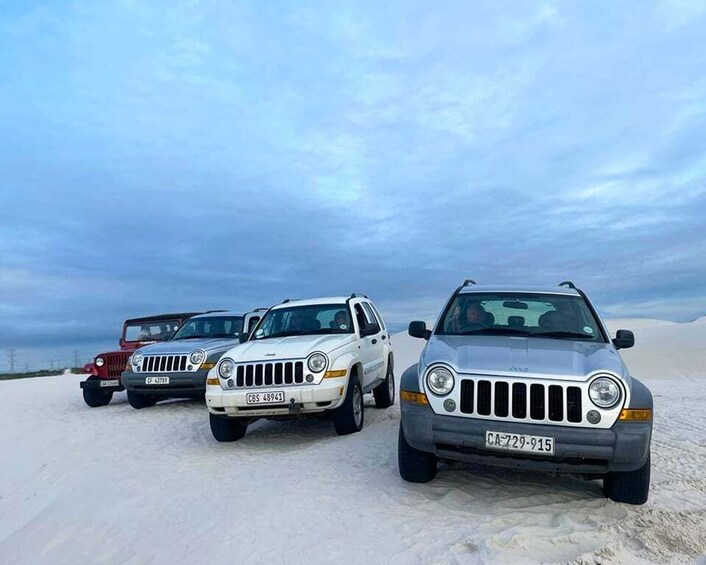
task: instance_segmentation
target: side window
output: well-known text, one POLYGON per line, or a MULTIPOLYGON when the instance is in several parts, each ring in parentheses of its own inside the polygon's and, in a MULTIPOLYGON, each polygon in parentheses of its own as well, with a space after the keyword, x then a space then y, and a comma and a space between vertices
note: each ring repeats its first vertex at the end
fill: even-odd
POLYGON ((258 316, 254 316, 250 318, 248 325, 247 332, 251 334, 257 324, 261 318, 258 316))
POLYGON ((373 303, 369 303, 370 308, 371 308, 375 315, 379 325, 382 330, 386 330, 386 327, 382 318, 378 310, 374 305, 373 303))
POLYGON ((359 329, 364 328, 368 320, 367 319, 360 304, 354 304, 354 310, 359 329))
POLYGON ((379 332, 381 327, 379 322, 373 313, 368 303, 364 302, 362 304, 364 310, 366 314, 366 317, 370 323, 374 324, 378 329, 379 332))

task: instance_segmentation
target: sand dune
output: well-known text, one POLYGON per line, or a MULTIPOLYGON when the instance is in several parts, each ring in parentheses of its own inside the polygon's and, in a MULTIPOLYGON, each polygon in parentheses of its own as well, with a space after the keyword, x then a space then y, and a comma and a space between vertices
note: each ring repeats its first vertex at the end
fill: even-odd
MULTIPOLYGON (((332 563, 477 563, 508 562, 641 563, 694 562, 706 554, 706 390, 706 367, 703 349, 706 324, 640 323, 622 319, 617 325, 635 330, 638 345, 624 354, 633 373, 648 382, 656 397, 652 495, 647 505, 633 508, 604 499, 597 481, 484 468, 446 469, 428 486, 402 483, 396 471, 396 439, 400 407, 377 411, 368 399, 365 430, 352 436, 337 438, 328 422, 258 422, 238 444, 218 444, 211 438, 205 409, 200 402, 169 402, 138 412, 128 406, 123 392, 108 408, 89 409, 82 403, 76 375, 0 383, 0 563, 332 563)), ((393 336, 399 374, 416 359, 423 342, 402 334, 393 336)))

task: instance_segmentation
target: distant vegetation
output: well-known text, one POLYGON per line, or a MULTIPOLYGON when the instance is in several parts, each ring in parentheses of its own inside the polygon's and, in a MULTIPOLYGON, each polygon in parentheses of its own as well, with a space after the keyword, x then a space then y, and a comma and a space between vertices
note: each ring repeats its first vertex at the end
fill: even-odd
MULTIPOLYGON (((50 370, 43 370, 18 373, 0 373, 0 381, 35 377, 56 376, 61 376, 65 369, 50 370)), ((69 368, 70 372, 74 374, 84 374, 83 368, 69 368)))

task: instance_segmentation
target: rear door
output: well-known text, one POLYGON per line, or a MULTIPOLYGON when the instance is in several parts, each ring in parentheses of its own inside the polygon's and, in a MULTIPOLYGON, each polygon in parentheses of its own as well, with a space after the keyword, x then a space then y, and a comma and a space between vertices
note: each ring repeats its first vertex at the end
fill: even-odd
POLYGON ((373 325, 376 330, 365 338, 367 346, 371 349, 371 359, 370 372, 371 382, 382 380, 385 375, 385 360, 384 349, 385 341, 381 338, 385 334, 380 322, 375 315, 369 303, 363 301, 361 305, 363 309, 368 323, 373 325))

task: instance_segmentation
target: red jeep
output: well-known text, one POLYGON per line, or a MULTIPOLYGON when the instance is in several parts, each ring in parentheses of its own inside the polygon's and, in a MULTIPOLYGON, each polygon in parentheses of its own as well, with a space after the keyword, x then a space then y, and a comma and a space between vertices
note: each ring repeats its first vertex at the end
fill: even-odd
POLYGON ((192 316, 201 312, 185 313, 166 314, 125 320, 123 326, 122 335, 119 341, 120 350, 97 355, 92 363, 88 364, 84 367, 85 371, 91 375, 88 379, 80 383, 84 400, 90 407, 106 406, 111 400, 114 392, 125 390, 120 382, 120 376, 124 369, 132 352, 140 347, 168 339, 180 325, 192 316))

